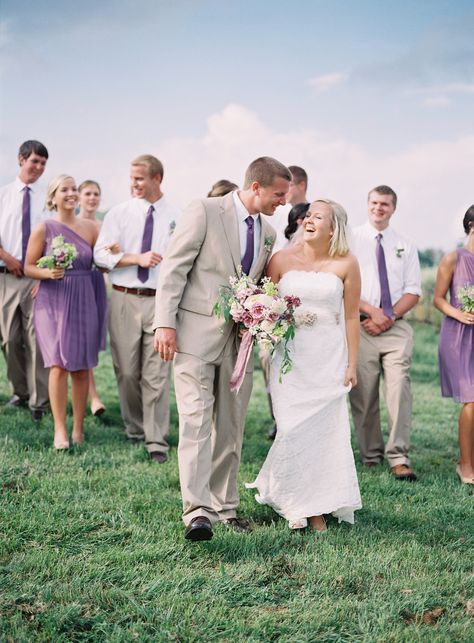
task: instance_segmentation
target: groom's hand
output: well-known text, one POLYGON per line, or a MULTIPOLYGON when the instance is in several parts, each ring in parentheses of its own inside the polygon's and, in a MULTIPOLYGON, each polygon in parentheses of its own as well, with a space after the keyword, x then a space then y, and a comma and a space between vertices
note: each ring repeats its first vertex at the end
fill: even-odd
POLYGON ((154 339, 154 350, 159 353, 161 357, 164 361, 172 361, 178 349, 176 341, 176 330, 173 328, 167 328, 165 327, 156 329, 154 339))

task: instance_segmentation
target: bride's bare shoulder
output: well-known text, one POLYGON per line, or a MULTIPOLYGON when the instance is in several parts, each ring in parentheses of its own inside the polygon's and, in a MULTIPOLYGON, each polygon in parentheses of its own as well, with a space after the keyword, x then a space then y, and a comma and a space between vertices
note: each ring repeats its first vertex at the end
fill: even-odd
POLYGON ((298 264, 298 254, 296 247, 289 246, 275 253, 270 260, 267 267, 267 275, 270 276, 273 280, 278 281, 283 274, 294 267, 298 264))

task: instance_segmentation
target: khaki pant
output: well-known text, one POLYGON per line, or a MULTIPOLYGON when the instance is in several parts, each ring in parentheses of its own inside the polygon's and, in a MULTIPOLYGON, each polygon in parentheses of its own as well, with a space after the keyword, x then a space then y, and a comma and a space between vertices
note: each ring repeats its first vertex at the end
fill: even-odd
POLYGON ((19 278, 8 273, 0 273, 0 333, 2 350, 5 357, 7 368, 7 376, 13 389, 13 393, 23 400, 28 401, 30 409, 44 409, 48 404, 48 369, 45 369, 40 351, 36 341, 33 323, 33 299, 31 295, 31 291, 36 282, 25 277, 19 278))
POLYGON ((384 453, 391 467, 400 464, 409 464, 408 452, 410 444, 410 439, 412 408, 412 398, 410 380, 410 372, 413 343, 413 331, 407 322, 399 320, 387 331, 373 338, 361 327, 359 361, 357 372, 358 384, 350 393, 350 401, 363 463, 380 463, 383 459, 384 453), (379 393, 379 382, 382 373, 384 381, 384 395, 388 413, 388 426, 389 436, 386 446, 383 440, 380 422, 379 393))
POLYGON ((176 395, 179 415, 180 435, 178 453, 180 480, 183 503, 183 519, 186 525, 196 516, 206 516, 212 523, 234 517, 239 503, 237 484, 246 411, 252 388, 252 365, 249 363, 244 381, 238 394, 230 393, 229 382, 236 361, 235 338, 232 334, 218 359, 213 362, 207 362, 192 355, 180 353, 176 355, 174 369, 176 395))
POLYGON ((112 290, 110 304, 109 323, 111 352, 118 386, 122 416, 127 437, 145 441, 146 448, 150 453, 156 451, 165 453, 170 449, 168 444, 169 426, 170 364, 163 361, 153 347, 154 297, 144 297, 112 290))

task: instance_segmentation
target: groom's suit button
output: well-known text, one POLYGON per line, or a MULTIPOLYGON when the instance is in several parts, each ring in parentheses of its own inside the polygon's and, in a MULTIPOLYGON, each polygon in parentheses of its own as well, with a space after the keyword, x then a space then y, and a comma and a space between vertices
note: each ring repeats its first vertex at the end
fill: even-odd
POLYGON ((185 539, 196 541, 210 540, 213 535, 212 526, 210 520, 206 517, 202 516, 198 516, 193 518, 186 528, 185 533, 185 539))

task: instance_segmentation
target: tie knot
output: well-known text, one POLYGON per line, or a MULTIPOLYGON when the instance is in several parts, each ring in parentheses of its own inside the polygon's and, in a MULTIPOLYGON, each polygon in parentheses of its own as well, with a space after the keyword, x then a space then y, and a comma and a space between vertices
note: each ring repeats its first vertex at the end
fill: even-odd
POLYGON ((153 214, 155 210, 153 205, 150 205, 150 206, 147 212, 147 216, 149 216, 153 214))
POLYGON ((25 193, 28 193, 30 191, 30 187, 26 185, 23 189, 25 193))
POLYGON ((245 221, 247 225, 250 230, 253 229, 254 225, 254 219, 252 216, 248 216, 245 221))
POLYGON ((378 233, 376 236, 376 240, 380 243, 383 237, 383 234, 382 233, 378 233))

